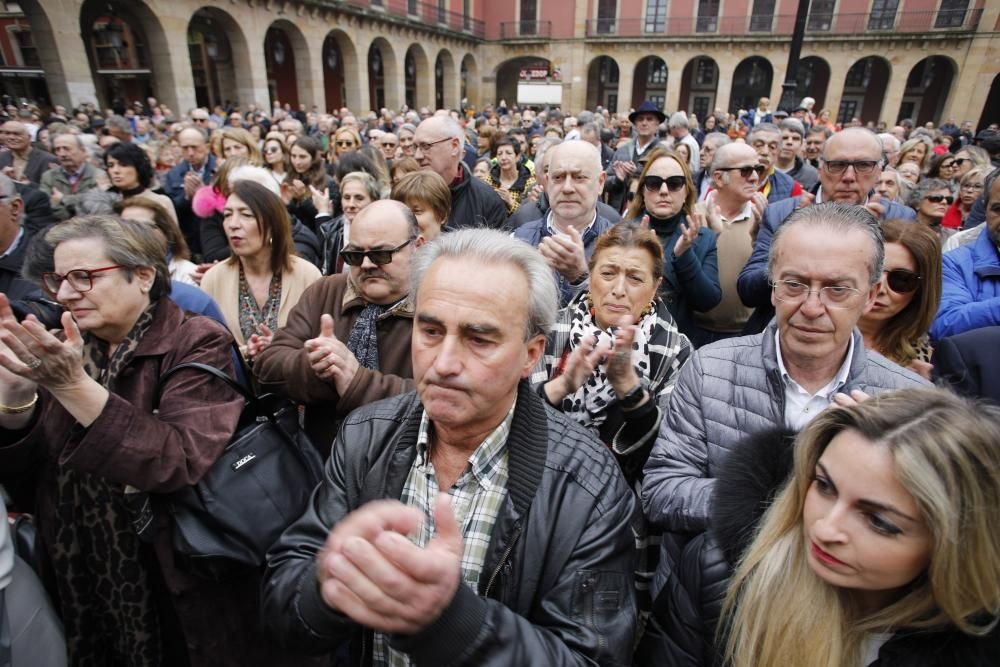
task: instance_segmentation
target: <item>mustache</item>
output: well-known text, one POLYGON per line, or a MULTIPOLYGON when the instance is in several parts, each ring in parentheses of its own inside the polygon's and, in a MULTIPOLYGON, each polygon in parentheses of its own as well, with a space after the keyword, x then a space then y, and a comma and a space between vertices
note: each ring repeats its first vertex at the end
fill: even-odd
POLYGON ((380 278, 384 279, 389 280, 390 277, 383 271, 379 269, 368 269, 362 271, 359 276, 359 280, 365 280, 369 278, 380 278))

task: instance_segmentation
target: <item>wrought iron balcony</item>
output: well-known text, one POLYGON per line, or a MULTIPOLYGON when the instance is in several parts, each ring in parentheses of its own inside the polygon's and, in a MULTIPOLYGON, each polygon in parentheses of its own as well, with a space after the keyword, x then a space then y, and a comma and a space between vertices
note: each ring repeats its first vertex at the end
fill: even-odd
POLYGON ((550 38, 552 33, 552 22, 548 20, 536 21, 521 20, 521 21, 500 22, 500 35, 501 39, 537 39, 550 38))

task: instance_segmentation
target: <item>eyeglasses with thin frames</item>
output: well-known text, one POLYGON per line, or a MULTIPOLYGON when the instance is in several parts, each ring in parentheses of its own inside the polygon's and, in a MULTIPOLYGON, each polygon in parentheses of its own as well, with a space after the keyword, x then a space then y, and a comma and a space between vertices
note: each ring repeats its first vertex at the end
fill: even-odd
POLYGON ((71 287, 76 291, 80 293, 84 293, 93 289, 93 281, 94 275, 107 271, 125 268, 123 265, 114 265, 93 269, 74 269, 63 275, 53 272, 47 272, 42 274, 42 282, 45 289, 53 295, 57 294, 63 281, 68 281, 71 287))
POLYGON ((852 307, 863 293, 860 289, 844 286, 835 285, 812 289, 807 284, 792 280, 778 280, 770 283, 775 296, 780 301, 788 303, 802 303, 808 300, 811 294, 816 293, 824 306, 834 309, 844 309, 852 307))
POLYGON ((450 141, 453 137, 446 137, 439 140, 423 143, 414 143, 415 150, 425 153, 429 151, 432 147, 443 142, 450 141))

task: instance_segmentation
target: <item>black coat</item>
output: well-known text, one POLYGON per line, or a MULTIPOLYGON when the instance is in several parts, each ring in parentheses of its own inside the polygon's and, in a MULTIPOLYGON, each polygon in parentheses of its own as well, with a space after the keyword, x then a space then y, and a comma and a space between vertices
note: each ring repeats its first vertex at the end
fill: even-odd
MULTIPOLYGON (((389 644, 413 657, 415 664, 488 666, 593 664, 624 665, 630 661, 637 618, 635 598, 636 537, 641 531, 638 504, 610 453, 592 434, 543 402, 523 380, 520 385, 507 445, 509 472, 507 496, 496 519, 476 591, 463 583, 441 616, 417 635, 389 637, 389 644)), ((345 418, 320 483, 305 514, 282 535, 269 554, 263 589, 264 622, 290 646, 310 651, 348 650, 351 660, 337 664, 369 665, 373 633, 326 606, 319 593, 315 560, 334 524, 369 500, 399 497, 416 455, 416 439, 423 410, 414 392, 360 407, 345 418)))
POLYGON ((935 345, 933 358, 935 379, 946 383, 959 393, 973 397, 986 398, 1000 405, 1000 357, 997 352, 1000 348, 1000 325, 976 329, 941 339, 935 345))
POLYGON ((452 230, 471 227, 481 227, 500 229, 504 227, 507 217, 507 206, 490 185, 475 177, 464 163, 459 164, 463 174, 462 181, 449 185, 452 197, 451 209, 446 228, 452 230))
MULTIPOLYGON (((35 186, 39 184, 44 173, 53 165, 58 165, 58 161, 56 157, 50 153, 38 148, 31 148, 24 172, 23 176, 35 186)), ((14 165, 14 157, 12 151, 5 150, 0 153, 0 170, 14 165)))

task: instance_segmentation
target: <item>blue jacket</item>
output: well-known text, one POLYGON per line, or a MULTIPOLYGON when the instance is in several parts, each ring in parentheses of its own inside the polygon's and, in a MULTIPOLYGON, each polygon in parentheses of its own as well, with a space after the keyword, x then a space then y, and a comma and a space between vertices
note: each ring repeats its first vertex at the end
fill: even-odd
MULTIPOLYGON (((753 108, 740 116, 740 120, 744 122, 748 128, 752 128, 755 124, 754 120, 757 109, 753 108)), ((761 122, 772 123, 773 121, 773 114, 770 112, 761 117, 761 122)))
MULTIPOLYGON (((774 313, 770 298, 771 291, 767 275, 767 265, 772 237, 777 228, 796 208, 798 198, 789 198, 778 202, 768 204, 759 228, 757 239, 750 258, 738 277, 737 288, 741 300, 746 306, 757 308, 744 330, 744 334, 759 333, 767 325, 774 313)), ((883 219, 915 219, 915 212, 908 207, 888 201, 885 205, 886 211, 883 219)))
POLYGON ((792 197, 793 190, 797 182, 792 177, 782 172, 775 170, 768 179, 771 184, 767 199, 769 205, 786 199, 792 197))
POLYGON ((697 331, 692 312, 705 312, 717 306, 723 300, 718 271, 718 257, 715 233, 706 227, 701 228, 694 244, 678 258, 672 253, 681 231, 681 223, 687 225, 687 218, 682 214, 676 218, 666 221, 651 219, 650 226, 656 233, 663 247, 665 259, 663 282, 658 292, 676 322, 679 330, 690 338, 697 331))
MULTIPOLYGON (((520 226, 514 231, 513 236, 537 248, 542 240, 551 234, 546 222, 548 215, 520 226)), ((613 226, 612 222, 598 214, 594 222, 582 235, 584 244, 585 255, 589 261, 593 253, 597 238, 613 226)), ((560 307, 565 307, 574 296, 587 286, 587 279, 575 284, 571 283, 563 276, 556 271, 552 271, 560 292, 560 307)))
MULTIPOLYGON (((183 160, 168 172, 163 183, 163 189, 166 195, 172 200, 180 228, 193 253, 200 255, 202 251, 200 233, 200 219, 193 213, 191 200, 184 193, 184 177, 192 169, 187 160, 183 160)), ((216 158, 210 153, 207 158, 204 182, 209 184, 217 168, 216 158)))
POLYGON ((974 329, 1000 324, 1000 254, 985 226, 975 243, 960 247, 943 255, 943 279, 941 303, 935 320, 930 329, 931 338, 935 340, 974 329))

